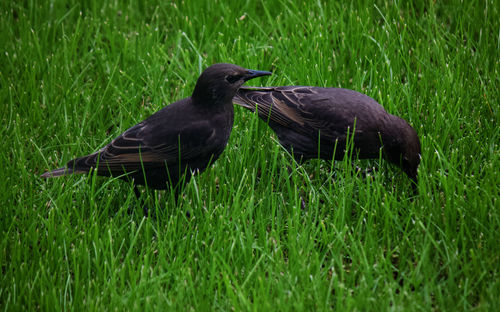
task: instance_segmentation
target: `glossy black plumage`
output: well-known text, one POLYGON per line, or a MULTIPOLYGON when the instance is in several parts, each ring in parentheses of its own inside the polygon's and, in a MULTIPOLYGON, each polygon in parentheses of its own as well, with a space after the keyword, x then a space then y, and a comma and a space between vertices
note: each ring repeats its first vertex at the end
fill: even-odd
POLYGON ((401 167, 404 171, 413 181, 417 182, 417 169, 420 162, 420 142, 416 132, 404 119, 387 113, 383 107, 370 97, 352 90, 337 88, 326 88, 302 86, 286 86, 282 87, 242 87, 238 91, 232 102, 253 111, 257 110, 258 116, 270 126, 277 135, 280 142, 294 157, 299 162, 314 158, 342 160, 345 153, 348 136, 355 129, 353 138, 354 152, 360 159, 373 158, 379 158, 380 148, 384 149, 382 155, 389 161, 401 167))
POLYGON ((125 179, 133 179, 136 184, 146 185, 154 189, 164 189, 177 185, 186 172, 184 182, 190 181, 191 173, 202 172, 207 166, 215 161, 223 151, 228 141, 232 127, 234 115, 232 99, 239 87, 247 80, 272 73, 245 69, 235 65, 222 63, 210 66, 199 77, 191 97, 172 103, 126 131, 96 153, 74 159, 68 162, 66 166, 43 174, 45 178, 77 173, 85 173, 95 169, 100 176, 116 176, 125 179))

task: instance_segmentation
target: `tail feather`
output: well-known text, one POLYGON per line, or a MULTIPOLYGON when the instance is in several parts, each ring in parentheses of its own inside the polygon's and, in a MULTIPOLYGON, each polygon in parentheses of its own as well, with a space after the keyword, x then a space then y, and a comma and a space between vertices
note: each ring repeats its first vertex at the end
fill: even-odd
POLYGON ((66 167, 62 167, 57 169, 56 169, 45 173, 40 176, 43 178, 50 178, 63 176, 73 174, 80 174, 85 173, 85 171, 77 170, 75 170, 71 168, 66 167))

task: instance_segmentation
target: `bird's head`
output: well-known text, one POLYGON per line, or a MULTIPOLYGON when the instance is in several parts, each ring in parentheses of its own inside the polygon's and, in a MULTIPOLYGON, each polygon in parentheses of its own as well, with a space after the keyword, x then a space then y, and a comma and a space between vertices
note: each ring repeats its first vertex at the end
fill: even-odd
POLYGON ((251 79, 262 76, 271 75, 271 72, 246 69, 233 64, 221 63, 211 65, 211 66, 204 70, 198 79, 192 97, 196 101, 205 101, 209 100, 217 102, 230 103, 241 85, 251 79))
POLYGON ((391 125, 391 130, 393 139, 391 144, 385 148, 388 153, 388 160, 401 167, 408 177, 412 180, 414 189, 416 187, 418 180, 418 175, 417 171, 421 158, 421 146, 419 138, 416 132, 404 119, 394 116, 395 122, 391 125))
POLYGON ((404 146, 402 153, 402 169, 415 184, 416 187, 418 180, 418 174, 417 170, 421 160, 421 150, 420 141, 414 129, 410 127, 412 133, 407 137, 407 142, 404 146))

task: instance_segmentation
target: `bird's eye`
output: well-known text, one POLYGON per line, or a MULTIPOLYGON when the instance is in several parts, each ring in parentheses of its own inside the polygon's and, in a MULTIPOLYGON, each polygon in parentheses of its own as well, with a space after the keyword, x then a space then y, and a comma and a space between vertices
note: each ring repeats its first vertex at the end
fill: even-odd
POLYGON ((243 77, 240 75, 228 75, 226 78, 227 81, 232 84, 241 79, 243 77))

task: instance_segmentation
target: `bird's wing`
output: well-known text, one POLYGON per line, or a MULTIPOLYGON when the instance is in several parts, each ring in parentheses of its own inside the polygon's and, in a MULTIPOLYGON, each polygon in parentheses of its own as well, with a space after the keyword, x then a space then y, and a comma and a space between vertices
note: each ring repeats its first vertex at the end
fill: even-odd
POLYGON ((293 122, 303 125, 304 123, 304 118, 297 109, 297 102, 292 99, 283 96, 279 90, 280 87, 241 87, 233 99, 233 103, 244 107, 253 111, 257 110, 259 117, 264 120, 268 121, 270 120, 283 126, 288 126, 293 122))
POLYGON ((263 88, 249 87, 241 87, 232 101, 236 104, 242 106, 253 111, 257 110, 259 117, 264 120, 268 121, 272 121, 284 127, 291 128, 298 132, 309 135, 320 131, 328 129, 330 121, 321 114, 320 106, 328 107, 329 103, 331 99, 321 94, 316 87, 291 86, 285 87, 267 87, 263 88))
MULTIPOLYGON (((355 120, 372 121, 387 115, 385 110, 373 99, 356 91, 338 88, 326 88, 303 86, 285 86, 281 87, 241 87, 232 102, 253 111, 257 110, 260 118, 268 122, 272 121, 284 127, 291 128, 295 131, 307 135, 319 132, 325 135, 336 138, 345 134, 347 128, 354 126, 355 120)), ((363 122, 356 125, 356 132, 363 131, 362 127, 374 122, 363 122)))
POLYGON ((96 153, 76 159, 70 162, 67 166, 77 169, 85 169, 97 167, 99 171, 115 173, 129 172, 143 168, 151 168, 169 166, 179 163, 180 158, 185 161, 208 153, 207 148, 215 135, 215 133, 207 131, 209 125, 207 121, 200 121, 196 123, 188 123, 183 127, 175 127, 175 129, 163 126, 159 123, 148 123, 147 120, 134 126, 126 131, 96 153))

